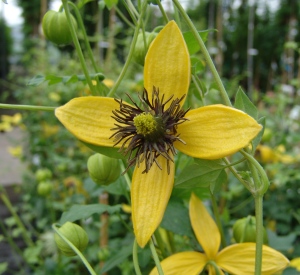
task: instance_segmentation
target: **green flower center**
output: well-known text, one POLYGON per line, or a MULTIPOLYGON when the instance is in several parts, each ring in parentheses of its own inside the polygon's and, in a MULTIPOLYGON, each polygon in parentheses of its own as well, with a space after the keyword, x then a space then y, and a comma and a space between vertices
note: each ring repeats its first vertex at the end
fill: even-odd
POLYGON ((157 140, 163 136, 164 132, 164 127, 163 127, 161 118, 157 117, 155 117, 150 113, 144 113, 146 112, 139 114, 134 117, 133 122, 136 129, 137 134, 143 135, 147 140, 151 140, 153 141, 157 140))
POLYGON ((124 155, 128 155, 128 166, 124 172, 130 167, 136 164, 139 166, 145 160, 145 169, 143 172, 147 173, 154 163, 161 169, 161 167, 157 159, 160 155, 167 160, 167 169, 169 174, 170 168, 169 162, 173 162, 176 151, 173 144, 176 140, 185 144, 177 132, 177 125, 182 123, 188 119, 184 117, 187 111, 181 109, 180 104, 184 97, 174 99, 171 97, 164 101, 164 95, 159 96, 159 90, 153 87, 152 97, 150 100, 146 89, 140 97, 142 107, 136 104, 128 94, 128 98, 132 101, 133 106, 125 103, 121 100, 115 99, 120 105, 119 109, 113 111, 113 118, 116 120, 115 127, 110 130, 115 131, 110 138, 114 138, 115 145, 122 143, 120 150, 124 155))

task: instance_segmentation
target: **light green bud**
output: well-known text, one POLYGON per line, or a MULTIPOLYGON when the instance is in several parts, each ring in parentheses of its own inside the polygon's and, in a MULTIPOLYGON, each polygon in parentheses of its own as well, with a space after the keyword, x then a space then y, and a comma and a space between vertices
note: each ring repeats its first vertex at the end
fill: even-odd
MULTIPOLYGON (((88 241, 88 236, 85 230, 77 224, 69 222, 67 222, 64 224, 58 229, 61 234, 66 238, 81 252, 85 251, 84 250, 87 246, 89 239, 88 241)), ((57 246, 62 253, 63 254, 70 257, 76 255, 76 254, 68 244, 56 233, 54 237, 57 246)))
POLYGON ((51 181, 43 181, 39 183, 37 187, 37 193, 41 196, 48 196, 51 192, 53 188, 53 185, 51 181))
MULTIPOLYGON (((233 226, 233 236, 236 242, 239 243, 252 242, 256 242, 256 221, 255 217, 252 216, 248 216, 248 217, 237 220, 233 226)), ((263 228, 263 240, 264 244, 267 244, 268 242, 267 234, 265 228, 263 228)))
POLYGON ((146 43, 146 47, 145 48, 144 42, 143 33, 140 33, 138 36, 134 51, 133 60, 137 63, 143 66, 144 66, 145 58, 146 55, 149 47, 151 43, 157 35, 157 33, 153 32, 145 32, 146 43))
POLYGON ((113 158, 107 157, 107 156, 97 153, 89 157, 87 164, 88 169, 90 176, 93 181, 99 185, 108 185, 115 181, 119 178, 121 171, 120 165, 118 160, 113 158))

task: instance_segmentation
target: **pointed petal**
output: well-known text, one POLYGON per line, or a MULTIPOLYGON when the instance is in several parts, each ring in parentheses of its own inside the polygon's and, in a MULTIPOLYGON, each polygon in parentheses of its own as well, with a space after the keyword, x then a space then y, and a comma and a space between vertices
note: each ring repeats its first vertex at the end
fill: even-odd
POLYGON ((170 21, 160 32, 153 41, 149 49, 145 59, 144 74, 144 85, 147 91, 151 93, 154 86, 160 90, 160 95, 164 94, 166 99, 167 99, 174 94, 174 98, 180 98, 184 95, 187 94, 190 81, 190 59, 187 47, 185 43, 184 39, 180 30, 174 21, 170 21))
POLYGON ((63 106, 56 108, 55 113, 56 116, 67 129, 80 140, 95 145, 111 147, 114 145, 113 139, 108 139, 113 133, 111 130, 114 126, 115 121, 112 117, 112 110, 119 109, 119 105, 113 98, 95 97, 81 97, 73 99, 63 106))
POLYGON ((213 260, 217 254, 220 244, 220 234, 218 228, 216 224, 210 215, 201 201, 196 195, 192 194, 190 201, 190 210, 189 210, 192 227, 197 238, 209 260, 213 260))
POLYGON ((192 110, 187 113, 185 117, 190 120, 178 125, 178 132, 182 140, 186 142, 186 145, 180 142, 175 142, 175 147, 182 152, 193 157, 205 159, 218 159, 230 155, 247 146, 250 142, 260 131, 262 127, 251 117, 242 111, 229 107, 221 105, 211 105, 192 110))
MULTIPOLYGON (((229 246, 224 249, 218 254, 216 262, 219 267, 232 274, 237 275, 243 274, 244 275, 253 275, 255 267, 255 259, 256 243, 241 243, 229 246)), ((289 263, 288 259, 284 255, 273 249, 269 247, 264 245, 263 247, 262 270, 262 275, 271 275, 283 270, 289 263)))
POLYGON ((174 180, 174 170, 175 172, 174 164, 170 161, 170 174, 167 173, 167 162, 165 158, 160 156, 157 159, 162 169, 161 171, 154 163, 148 173, 142 173, 144 170, 144 161, 141 166, 135 168, 132 181, 131 192, 132 212, 132 216, 134 231, 138 243, 141 247, 145 246, 160 223, 162 219, 173 188, 174 180))
MULTIPOLYGON (((162 268, 164 272, 164 274, 169 275, 180 275, 184 274, 193 275, 198 275, 203 269, 206 264, 207 260, 207 259, 206 255, 201 253, 195 252, 182 252, 173 255, 163 260, 161 263, 162 268)), ((157 275, 159 274, 156 267, 151 271, 150 275, 157 275)))

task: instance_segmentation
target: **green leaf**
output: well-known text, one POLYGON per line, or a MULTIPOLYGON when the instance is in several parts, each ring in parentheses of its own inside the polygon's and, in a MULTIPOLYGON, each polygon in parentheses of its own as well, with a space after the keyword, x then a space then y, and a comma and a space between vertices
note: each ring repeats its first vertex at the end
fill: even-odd
POLYGON ((211 184, 219 180, 220 174, 225 167, 220 160, 205 160, 195 159, 195 163, 192 164, 186 167, 175 180, 175 187, 180 188, 192 188, 207 187, 211 184))
POLYGON ((110 270, 116 266, 117 266, 126 260, 132 253, 132 245, 125 245, 112 257, 107 260, 101 270, 101 274, 102 274, 110 270))
POLYGON ((63 213, 59 223, 63 224, 68 221, 71 222, 81 219, 85 219, 89 217, 94 214, 101 214, 105 212, 107 212, 110 214, 117 212, 119 212, 121 208, 121 205, 109 206, 110 205, 98 204, 92 204, 88 205, 73 205, 68 211, 63 213))
POLYGON ((104 0, 106 6, 109 10, 114 7, 114 6, 118 4, 118 0, 104 0))
MULTIPOLYGON (((191 55, 194 54, 200 50, 200 48, 199 44, 194 36, 194 34, 190 31, 183 33, 183 36, 188 48, 188 50, 191 55)), ((204 43, 207 39, 209 31, 210 32, 216 30, 207 30, 203 31, 199 31, 198 33, 201 37, 204 43)))
POLYGON ((8 264, 7 262, 3 262, 1 263, 0 264, 0 275, 2 274, 7 270, 8 264))
POLYGON ((266 119, 264 118, 266 117, 261 117, 257 122, 263 126, 263 128, 258 134, 252 141, 252 152, 256 152, 255 151, 262 138, 264 132, 266 119))
POLYGON ((78 9, 80 9, 86 4, 95 0, 79 0, 77 4, 78 9))
POLYGON ((270 247, 280 251, 288 251, 294 247, 294 243, 296 239, 297 235, 293 232, 286 236, 279 236, 271 230, 267 230, 269 243, 270 247))
POLYGON ((23 256, 26 262, 30 264, 37 264, 39 262, 39 258, 42 250, 43 248, 42 242, 41 241, 37 241, 35 244, 35 246, 29 247, 27 247, 24 251, 23 256))
POLYGON ((160 226, 170 231, 183 236, 193 236, 193 232, 192 231, 189 219, 189 212, 187 208, 183 205, 182 201, 177 199, 171 198, 166 209, 163 219, 160 226))
POLYGON ((227 182, 228 179, 227 174, 225 171, 226 170, 222 170, 219 175, 213 183, 211 183, 210 188, 212 194, 213 194, 220 191, 223 184, 227 182))
POLYGON ((190 58, 191 62, 192 70, 192 74, 196 74, 203 71, 205 67, 205 62, 202 60, 194 56, 193 56, 190 58))
MULTIPOLYGON (((42 76, 44 75, 37 75, 31 79, 27 84, 29 86, 37 86, 43 83, 48 81, 48 85, 53 85, 59 83, 67 84, 71 83, 75 83, 80 81, 86 83, 86 77, 83 75, 60 76, 50 75, 42 76)), ((90 78, 93 80, 97 79, 101 81, 104 79, 104 75, 101 73, 96 73, 94 74, 90 74, 90 78)))
POLYGON ((247 96, 244 92, 241 87, 239 87, 235 100, 234 107, 243 111, 252 117, 256 120, 258 119, 258 112, 256 107, 247 96))

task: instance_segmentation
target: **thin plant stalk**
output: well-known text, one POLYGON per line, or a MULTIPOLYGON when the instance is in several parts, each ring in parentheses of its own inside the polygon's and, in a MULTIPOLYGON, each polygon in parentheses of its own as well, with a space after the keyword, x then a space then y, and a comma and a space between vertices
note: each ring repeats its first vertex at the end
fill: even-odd
POLYGON ((135 240, 133 246, 133 263, 136 275, 142 275, 141 271, 139 267, 138 258, 138 245, 136 239, 135 240))
POLYGON ((158 272, 159 275, 164 275, 164 273, 161 266, 160 261, 157 254, 153 241, 153 239, 151 238, 149 243, 151 252, 157 268, 158 272))
POLYGON ((185 20, 187 24, 191 30, 199 45, 202 53, 203 54, 205 59, 218 86, 219 90, 219 91, 224 102, 227 106, 232 106, 231 102, 226 91, 221 79, 211 58, 209 53, 203 41, 196 28, 187 14, 181 5, 178 0, 172 0, 175 5, 185 20))
POLYGON ((11 109, 20 110, 37 111, 49 111, 53 112, 54 111, 56 107, 46 106, 42 106, 28 105, 24 105, 8 104, 0 103, 0 109, 11 109))

